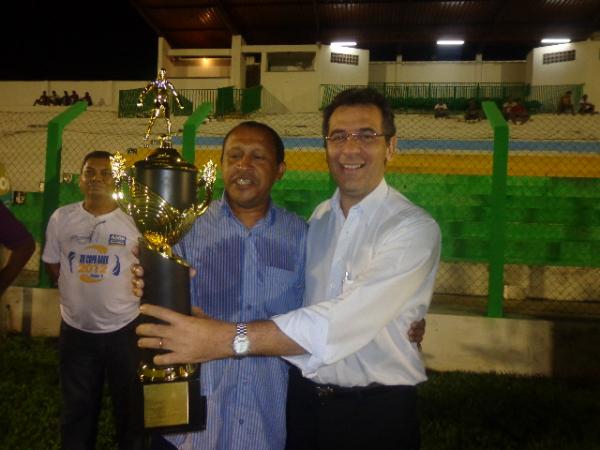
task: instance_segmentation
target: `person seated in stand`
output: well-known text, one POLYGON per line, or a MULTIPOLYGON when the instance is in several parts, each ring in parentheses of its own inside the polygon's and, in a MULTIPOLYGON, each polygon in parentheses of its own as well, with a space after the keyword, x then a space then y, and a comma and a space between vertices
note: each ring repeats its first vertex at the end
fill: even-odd
POLYGON ((52 105, 59 105, 61 104, 61 100, 58 96, 55 90, 53 90, 49 98, 49 104, 52 105))
POLYGON ((572 92, 568 90, 565 94, 560 97, 559 101, 557 114, 561 114, 570 111, 572 115, 575 115, 574 106, 573 108, 572 99, 572 92))
POLYGON ((446 103, 441 100, 440 98, 434 107, 434 118, 448 118, 449 116, 449 112, 446 103))
POLYGON ((85 92, 85 93, 82 99, 80 100, 86 101, 88 104, 88 106, 92 106, 93 102, 92 103, 92 99, 89 93, 90 92, 85 92))
POLYGON ((510 118, 510 112, 512 109, 516 104, 516 103, 512 97, 509 97, 506 102, 503 103, 502 108, 502 113, 504 118, 508 121, 510 118))
POLYGON ((579 114, 595 114, 595 105, 589 102, 588 99, 588 95, 584 94, 580 100, 579 103, 579 111, 578 109, 579 114))
POLYGON ((68 106, 71 105, 71 98, 68 92, 69 91, 64 90, 63 92, 63 96, 61 97, 60 104, 64 106, 68 106))
POLYGON ((75 90, 73 90, 70 96, 70 103, 73 104, 74 104, 79 101, 79 96, 75 90))
POLYGON ((39 98, 35 100, 33 106, 38 105, 48 105, 50 101, 46 91, 44 90, 39 98))
POLYGON ((508 119, 514 124, 523 124, 530 119, 530 115, 526 108, 520 99, 517 99, 509 111, 508 115, 508 119))
POLYGON ((480 121, 481 119, 481 112, 479 107, 475 99, 474 99, 469 100, 469 101, 467 109, 465 113, 464 118, 466 122, 475 121, 480 121))

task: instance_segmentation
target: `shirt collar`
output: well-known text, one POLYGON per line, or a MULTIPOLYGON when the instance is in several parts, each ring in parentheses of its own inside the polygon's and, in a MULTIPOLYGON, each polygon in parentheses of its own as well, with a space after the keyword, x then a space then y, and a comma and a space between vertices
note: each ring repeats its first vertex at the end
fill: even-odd
MULTIPOLYGON (((377 187, 358 203, 351 208, 350 212, 355 210, 362 216, 366 218, 368 224, 374 216, 376 211, 383 202, 389 190, 387 183, 384 178, 383 178, 377 187)), ((330 204, 332 209, 336 215, 343 218, 343 212, 341 208, 339 188, 337 188, 330 201, 330 204)))
MULTIPOLYGON (((265 216, 260 220, 256 224, 253 228, 255 228, 263 224, 270 226, 274 223, 276 214, 275 209, 271 198, 269 198, 269 206, 265 216)), ((220 212, 221 216, 225 216, 234 219, 239 222, 236 216, 234 215, 227 198, 225 190, 220 201, 220 212)))

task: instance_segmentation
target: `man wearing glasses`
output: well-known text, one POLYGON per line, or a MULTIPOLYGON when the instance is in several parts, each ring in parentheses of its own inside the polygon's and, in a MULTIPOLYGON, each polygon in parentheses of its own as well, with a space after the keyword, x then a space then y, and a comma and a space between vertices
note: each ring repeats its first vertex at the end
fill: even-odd
POLYGON ((213 320, 207 317, 186 318, 153 305, 143 305, 141 312, 165 321, 169 325, 141 325, 138 329, 140 347, 157 348, 165 336, 173 339, 172 352, 154 358, 157 364, 195 362, 250 355, 281 355, 298 369, 290 376, 287 431, 289 449, 417 449, 420 445, 416 385, 427 378, 417 345, 409 341, 408 332, 411 322, 424 318, 431 299, 440 253, 440 233, 438 225, 429 215, 385 183, 384 174, 387 163, 392 157, 396 146, 393 112, 383 96, 372 89, 350 89, 339 94, 325 110, 323 120, 327 163, 338 188, 333 197, 317 207, 310 220, 308 236, 304 307, 268 320, 237 324, 213 320), (183 334, 194 337, 193 341, 173 338, 183 334))

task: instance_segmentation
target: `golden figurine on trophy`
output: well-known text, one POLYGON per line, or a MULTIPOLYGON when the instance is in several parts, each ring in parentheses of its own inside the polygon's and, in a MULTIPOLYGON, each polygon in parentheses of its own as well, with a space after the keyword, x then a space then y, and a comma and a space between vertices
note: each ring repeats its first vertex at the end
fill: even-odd
MULTIPOLYGON (((196 218, 205 212, 211 200, 213 187, 216 176, 216 165, 211 161, 207 162, 200 173, 193 164, 185 162, 171 145, 170 130, 161 137, 160 147, 151 151, 146 158, 127 167, 125 156, 118 151, 112 159, 112 170, 115 183, 114 197, 120 207, 132 217, 142 236, 139 240, 139 261, 144 270, 145 292, 140 302, 159 305, 187 315, 191 315, 189 264, 173 252, 172 248, 191 227, 196 218), (204 190, 203 201, 198 200, 200 190, 204 190)), ((143 420, 145 428, 166 432, 201 430, 206 427, 206 401, 200 394, 199 366, 193 365, 155 366, 152 361, 155 355, 161 351, 143 350, 137 376, 143 384, 143 420)), ((157 115, 156 111, 150 120, 146 136, 146 142, 157 115)), ((160 70, 159 78, 164 81, 164 69, 160 70)), ((160 107, 167 111, 169 106, 163 103, 160 107)), ((146 322, 155 320, 145 317, 146 322)), ((167 101, 164 94, 161 102, 167 101)))
POLYGON ((152 91, 156 91, 153 103, 154 106, 152 110, 144 138, 144 146, 148 147, 148 142, 152 129, 157 118, 162 114, 165 120, 167 128, 166 136, 170 137, 172 125, 170 118, 169 92, 173 95, 180 109, 184 108, 180 101, 179 96, 172 83, 166 79, 166 69, 160 68, 157 79, 149 83, 141 92, 138 99, 137 106, 142 108, 145 96, 152 91))

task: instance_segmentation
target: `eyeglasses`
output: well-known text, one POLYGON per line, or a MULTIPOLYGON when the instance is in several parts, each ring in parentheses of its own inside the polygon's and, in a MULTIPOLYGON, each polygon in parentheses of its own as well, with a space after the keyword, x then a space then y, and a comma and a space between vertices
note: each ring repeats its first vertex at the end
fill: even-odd
POLYGON ((336 132, 330 135, 324 137, 327 143, 337 146, 339 146, 345 143, 350 139, 353 139, 363 146, 368 146, 374 144, 377 138, 382 137, 390 137, 383 133, 379 133, 372 131, 360 131, 358 132, 336 132))

